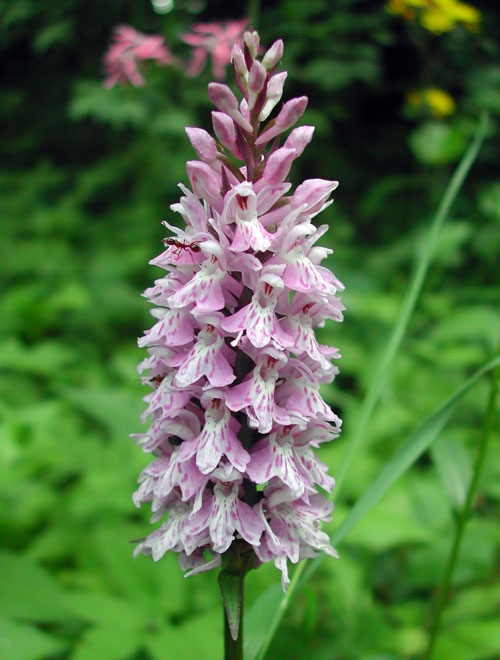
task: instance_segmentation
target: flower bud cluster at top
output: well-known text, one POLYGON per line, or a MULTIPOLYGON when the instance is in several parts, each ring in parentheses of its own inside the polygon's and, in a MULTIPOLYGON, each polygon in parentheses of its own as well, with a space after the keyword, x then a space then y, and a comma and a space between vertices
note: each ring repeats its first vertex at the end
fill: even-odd
POLYGON ((153 521, 166 520, 137 545, 136 554, 151 554, 156 561, 168 550, 178 551, 180 567, 191 575, 218 566, 227 550, 255 553, 255 563, 273 561, 282 574, 283 588, 288 584, 287 559, 294 563, 321 551, 337 556, 320 524, 330 519, 332 505, 316 487, 331 491, 335 482, 313 450, 340 434, 340 420, 320 397, 320 384, 332 382, 338 370, 330 360, 339 357, 337 349, 319 344, 313 330, 329 319, 341 322, 343 306, 335 294, 344 287, 321 262, 332 251, 314 244, 327 230, 326 224, 317 228, 310 220, 331 202, 327 201, 338 182, 319 179, 306 180, 290 194, 291 184, 286 181, 292 164, 312 138, 313 126, 294 128, 280 147, 280 136, 297 122, 306 108, 307 97, 295 98, 283 104, 272 120, 267 119, 281 99, 286 73, 273 73, 283 54, 283 43, 277 40, 259 61, 259 35, 255 32, 245 32, 242 46, 234 46, 232 57, 236 80, 243 97, 240 103, 226 84, 210 83, 208 93, 217 110, 212 113, 215 139, 205 130, 189 127, 186 132, 199 159, 186 163, 191 189, 180 184, 184 196, 170 208, 181 215, 186 225, 184 230, 163 222, 171 234, 164 239, 166 250, 150 262, 166 272, 144 295, 156 306, 151 312, 157 321, 139 342, 150 354, 138 367, 153 390, 145 399, 152 422, 148 432, 134 436, 143 450, 157 457, 141 473, 134 503, 152 501, 153 521))

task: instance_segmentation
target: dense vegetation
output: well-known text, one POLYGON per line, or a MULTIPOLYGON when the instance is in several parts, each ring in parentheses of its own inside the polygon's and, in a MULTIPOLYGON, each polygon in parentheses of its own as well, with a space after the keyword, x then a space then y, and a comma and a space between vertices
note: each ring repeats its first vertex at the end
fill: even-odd
MULTIPOLYGON (((241 18, 248 9, 233 2, 233 15, 222 2, 177 2, 169 14, 156 14, 149 2, 20 0, 0 5, 2 85, 0 160, 0 369, 0 527, 3 548, 0 552, 0 656, 6 660, 70 659, 75 660, 220 660, 222 621, 215 573, 184 579, 173 555, 154 565, 147 557, 132 559, 129 540, 143 536, 149 527, 147 510, 137 511, 130 500, 137 475, 147 460, 127 435, 140 431, 143 389, 135 369, 143 355, 135 340, 151 322, 141 293, 156 275, 148 261, 162 250, 162 219, 176 221, 168 206, 178 200, 178 181, 186 181, 185 161, 194 157, 183 127, 208 125, 211 107, 205 89, 212 76, 208 66, 198 77, 186 77, 181 65, 146 69, 146 86, 102 86, 102 59, 115 26, 127 22, 140 31, 162 33, 180 63, 189 59, 189 48, 179 38, 193 22, 241 18)), ((376 407, 344 479, 329 532, 333 532, 378 473, 415 428, 472 374, 497 354, 500 335, 500 196, 498 122, 500 115, 500 15, 495 1, 476 3, 481 21, 452 20, 443 32, 404 0, 384 4, 359 0, 276 0, 263 4, 254 20, 266 45, 280 37, 285 40, 286 98, 307 93, 311 102, 302 123, 317 125, 315 138, 291 176, 295 183, 306 177, 338 178, 341 184, 323 218, 331 227, 325 242, 335 250, 330 265, 345 284, 346 322, 325 328, 321 340, 341 347, 341 376, 324 394, 344 419, 344 434, 321 454, 335 475, 356 429, 358 416, 389 334, 398 318, 408 281, 429 240, 429 226, 449 179, 477 129, 480 112, 489 112, 488 136, 439 236, 421 296, 376 407)), ((340 561, 325 560, 293 601, 265 657, 319 660, 392 660, 424 656, 436 600, 484 430, 490 427, 488 452, 452 580, 452 588, 433 659, 490 660, 500 657, 499 527, 500 437, 487 375, 461 401, 438 438, 339 546, 340 561)), ((266 566, 248 576, 248 604, 280 579, 274 567, 266 566)))

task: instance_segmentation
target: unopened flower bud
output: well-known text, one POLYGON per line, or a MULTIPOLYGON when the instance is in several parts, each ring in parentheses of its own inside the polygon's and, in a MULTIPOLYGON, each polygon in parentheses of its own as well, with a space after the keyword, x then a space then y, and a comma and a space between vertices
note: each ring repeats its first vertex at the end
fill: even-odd
POLYGON ((191 143, 197 154, 202 161, 209 163, 215 160, 218 154, 215 140, 208 132, 200 128, 194 127, 186 127, 186 132, 191 143))
POLYGON ((294 149, 287 149, 283 147, 277 150, 270 155, 265 165, 263 176, 266 181, 272 184, 280 183, 284 181, 290 170, 293 161, 298 155, 294 149))
POLYGON ((297 153, 297 157, 302 154, 305 148, 311 140, 315 129, 313 126, 301 126, 292 130, 285 142, 283 146, 291 149, 295 149, 297 153))
POLYGON ((274 124, 271 126, 260 135, 256 142, 257 147, 263 145, 295 124, 302 115, 306 109, 308 100, 307 97, 304 96, 292 99, 284 104, 280 112, 274 121, 274 124))
POLYGON ((274 75, 269 79, 266 91, 266 99, 263 107, 259 114, 259 121, 265 121, 271 112, 280 100, 282 96, 284 84, 287 76, 287 72, 281 72, 274 75))
POLYGON ((239 109, 237 98, 227 85, 219 83, 210 83, 208 87, 208 93, 210 99, 218 109, 226 113, 247 132, 252 132, 252 125, 243 116, 239 109))
POLYGON ((236 131, 233 119, 225 113, 216 111, 212 111, 212 122, 215 134, 223 146, 231 152, 235 157, 240 158, 241 156, 240 151, 236 143, 236 131))
POLYGON ((231 55, 231 61, 233 64, 236 73, 241 83, 244 85, 247 83, 249 73, 241 47, 237 43, 233 48, 231 55))
POLYGON ((284 49, 283 41, 280 39, 275 41, 265 54, 263 58, 262 63, 268 72, 272 71, 277 65, 282 58, 284 49))
POLYGON ((267 77, 267 72, 263 65, 256 60, 253 64, 248 77, 248 106, 250 110, 254 107, 257 97, 263 88, 267 77))
POLYGON ((260 42, 260 38, 258 32, 254 31, 253 32, 247 31, 244 35, 243 39, 246 46, 252 59, 255 60, 258 54, 260 42))

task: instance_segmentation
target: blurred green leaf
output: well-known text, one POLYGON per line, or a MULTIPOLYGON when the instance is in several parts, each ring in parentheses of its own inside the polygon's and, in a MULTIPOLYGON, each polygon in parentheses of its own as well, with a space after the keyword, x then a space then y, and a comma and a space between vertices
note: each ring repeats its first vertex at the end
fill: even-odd
POLYGON ((204 654, 206 649, 210 653, 208 645, 201 656, 193 648, 191 644, 191 639, 187 639, 183 633, 183 629, 162 625, 153 634, 149 634, 144 641, 144 646, 153 660, 165 660, 165 655, 168 649, 169 657, 190 660, 199 660, 200 657, 205 657, 204 654))
POLYGON ((500 182, 495 182, 490 184, 489 184, 483 188, 479 196, 479 208, 487 217, 497 222, 500 222, 500 182))
POLYGON ((468 486, 472 475, 472 465, 471 460, 463 445, 458 439, 446 435, 433 444, 431 451, 432 457, 435 463, 452 505, 455 510, 460 509, 464 504, 468 486))
POLYGON ((167 652, 169 658, 183 660, 220 660, 223 655, 222 613, 217 611, 204 613, 190 618, 183 624, 167 628, 162 626, 153 634, 148 634, 144 644, 154 660, 164 660, 167 652))
POLYGON ((39 660, 58 657, 67 648, 68 644, 33 626, 12 620, 2 615, 0 617, 0 657, 4 660, 39 660))
POLYGON ((58 44, 67 42, 72 35, 72 24, 68 21, 62 21, 52 25, 48 26, 38 32, 33 42, 33 46, 35 50, 42 53, 45 51, 58 44))
POLYGON ((184 139, 186 139, 185 127, 193 124, 195 120, 188 109, 169 108, 167 112, 162 113, 156 116, 149 126, 150 130, 155 133, 162 135, 167 135, 180 136, 184 139))
POLYGON ((428 338, 435 349, 442 350, 445 344, 456 343, 463 347, 466 341, 475 341, 483 345, 490 354, 495 349, 498 338, 498 330, 500 326, 500 311, 497 306, 493 305, 488 306, 484 305, 471 304, 464 308, 454 310, 453 314, 445 316, 429 330, 428 338))
POLYGON ((0 551, 0 573, 2 577, 2 587, 0 591, 0 609, 3 614, 38 622, 64 621, 74 618, 75 615, 70 606, 63 590, 46 570, 25 558, 0 551))
MULTIPOLYGON (((453 575, 453 585, 457 588, 494 574, 496 564, 495 551, 496 542, 494 531, 487 526, 479 524, 473 520, 468 523, 467 531, 463 541, 459 559, 453 575)), ((446 566, 451 548, 452 536, 449 531, 453 528, 449 523, 447 526, 435 531, 434 537, 429 544, 417 546, 408 561, 408 570, 415 589, 432 589, 432 586, 441 580, 446 566)))
POLYGON ((69 108, 70 115, 75 121, 90 117, 110 124, 118 129, 127 126, 141 126, 145 124, 149 116, 147 105, 142 101, 140 94, 126 88, 120 88, 108 89, 104 88, 101 82, 87 80, 89 81, 79 81, 76 85, 73 99, 69 108))
POLYGON ((492 660, 500 655, 500 638, 498 624, 498 617, 475 621, 462 621, 458 625, 445 628, 436 644, 433 657, 436 660, 448 660, 452 658, 456 660, 492 660))
POLYGON ((467 70, 466 82, 471 102, 475 108, 480 108, 490 112, 496 115, 500 114, 500 73, 498 66, 484 63, 483 66, 471 67, 467 70))
POLYGON ((412 131, 409 140, 410 148, 417 159, 423 164, 436 166, 448 164, 456 162, 461 156, 467 147, 467 138, 455 127, 451 124, 443 123, 435 121, 430 121, 422 124, 412 131))
POLYGON ((283 593, 281 585, 274 584, 261 594, 256 602, 247 612, 244 618, 244 628, 245 632, 244 641, 244 658, 251 660, 257 657, 260 649, 265 642, 268 632, 268 623, 276 613, 276 609, 279 605, 282 599, 283 593))
POLYGON ((49 375, 57 372, 75 360, 75 356, 69 347, 62 346, 57 342, 48 340, 40 343, 34 346, 28 346, 24 345, 17 339, 11 337, 0 343, 0 368, 6 368, 38 375, 49 375))
POLYGON ((384 551, 406 544, 422 542, 429 538, 431 530, 423 528, 411 513, 408 500, 404 506, 400 506, 405 500, 399 491, 388 496, 381 505, 367 514, 363 521, 363 525, 356 528, 350 535, 350 542, 361 547, 369 548, 373 551, 384 551))
MULTIPOLYGON (((358 80, 369 82, 376 79, 379 70, 374 51, 363 53, 363 59, 351 60, 346 58, 342 59, 327 59, 315 60, 301 70, 301 78, 317 85, 321 88, 329 92, 335 91, 347 86, 358 80)), ((353 53, 346 54, 349 58, 353 53)))
POLYGON ((71 657, 72 660, 113 660, 128 660, 138 649, 141 643, 142 633, 139 627, 130 624, 128 621, 126 626, 117 619, 112 625, 91 627, 84 633, 76 645, 71 657))
POLYGON ((108 593, 92 592, 73 592, 68 595, 68 599, 74 611, 84 620, 100 626, 120 627, 127 628, 130 626, 139 628, 147 623, 147 613, 137 606, 136 602, 119 598, 108 593))
POLYGON ((477 616, 483 617, 487 616, 489 612, 500 609, 500 585, 497 582, 489 584, 483 584, 476 586, 466 587, 458 591, 454 595, 445 614, 445 619, 452 624, 458 624, 464 621, 470 620, 477 616))
POLYGON ((122 391, 111 387, 105 388, 98 387, 90 389, 65 388, 61 390, 61 395, 83 411, 91 418, 98 422, 111 431, 116 437, 127 438, 130 433, 140 425, 139 418, 144 409, 144 405, 140 399, 127 391, 122 391))

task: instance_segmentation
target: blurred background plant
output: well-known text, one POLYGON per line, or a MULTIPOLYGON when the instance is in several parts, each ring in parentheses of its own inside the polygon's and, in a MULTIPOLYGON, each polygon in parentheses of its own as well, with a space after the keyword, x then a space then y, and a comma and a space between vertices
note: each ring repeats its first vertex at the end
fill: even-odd
MULTIPOLYGON (((500 10, 492 0, 471 5, 450 0, 392 0, 387 4, 355 0, 276 0, 257 5, 197 0, 120 2, 21 0, 0 7, 2 74, 0 197, 0 275, 2 298, 0 321, 0 527, 1 533, 0 656, 6 660, 66 659, 77 660, 220 659, 222 622, 214 574, 184 580, 173 555, 155 565, 146 558, 132 560, 129 540, 145 535, 147 511, 136 511, 130 500, 138 472, 147 461, 127 435, 140 430, 143 391, 134 368, 142 355, 134 341, 151 322, 140 294, 156 275, 147 261, 161 250, 162 220, 176 221, 168 206, 177 201, 186 160, 194 157, 183 127, 208 125, 211 109, 205 85, 221 73, 208 46, 193 59, 193 36, 208 36, 197 24, 216 24, 222 32, 248 15, 267 46, 278 37, 285 40, 286 98, 307 94, 311 102, 302 123, 316 124, 316 135, 293 175, 295 181, 311 176, 341 179, 335 204, 326 211, 334 270, 347 285, 345 324, 324 330, 343 353, 341 377, 325 394, 344 419, 344 436, 321 454, 336 474, 383 342, 397 318, 403 291, 422 248, 423 237, 453 169, 472 137, 480 110, 488 110, 492 137, 500 115, 500 10), (121 84, 105 89, 103 57, 119 24, 164 39, 163 66, 141 60, 142 87, 121 84)), ((466 496, 489 389, 483 382, 469 394, 439 439, 340 546, 341 561, 326 561, 295 600, 266 657, 325 660, 389 660, 420 657, 425 651, 433 599, 448 557, 455 520, 466 496)), ((499 332, 500 177, 498 140, 487 140, 442 232, 421 300, 369 428, 369 436, 347 475, 331 532, 409 432, 474 370, 495 353, 499 332)), ((463 660, 499 658, 498 619, 500 607, 498 518, 500 458, 497 424, 453 581, 454 589, 433 658, 463 660)), ((249 602, 278 580, 273 568, 264 567, 248 576, 249 602)))

